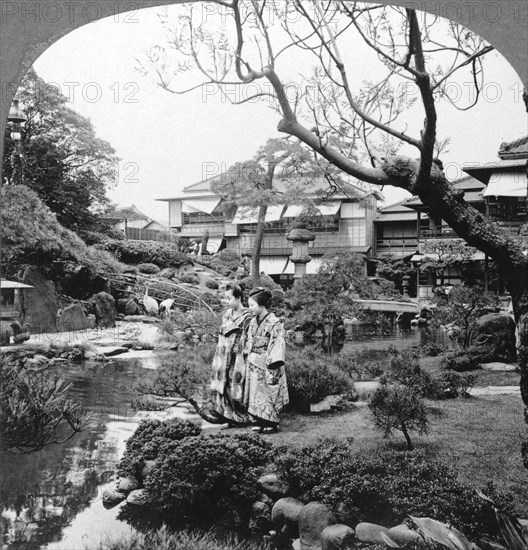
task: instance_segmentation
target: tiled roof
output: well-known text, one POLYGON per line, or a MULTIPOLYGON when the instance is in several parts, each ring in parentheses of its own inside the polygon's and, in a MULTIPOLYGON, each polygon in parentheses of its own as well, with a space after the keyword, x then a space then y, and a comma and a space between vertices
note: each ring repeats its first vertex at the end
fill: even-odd
POLYGON ((511 142, 505 142, 501 143, 499 150, 499 157, 505 159, 515 157, 519 158, 521 156, 528 158, 528 136, 524 137, 511 142))
POLYGON ((112 211, 106 213, 102 215, 102 218, 111 219, 143 220, 150 221, 149 217, 138 210, 136 206, 133 204, 127 207, 119 207, 112 211))

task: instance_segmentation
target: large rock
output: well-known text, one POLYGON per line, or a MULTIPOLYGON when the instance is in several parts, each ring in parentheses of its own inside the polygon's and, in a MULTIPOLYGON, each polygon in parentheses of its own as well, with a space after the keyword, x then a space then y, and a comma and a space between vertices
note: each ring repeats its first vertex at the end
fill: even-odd
POLYGON ((118 481, 117 489, 121 492, 128 493, 135 490, 139 488, 139 484, 137 480, 133 477, 128 476, 130 477, 120 478, 118 481))
POLYGON ((131 298, 127 300, 125 305, 124 312, 126 316, 130 316, 143 315, 145 309, 141 306, 136 298, 131 298))
POLYGON ((86 316, 80 303, 73 303, 59 310, 57 317, 57 328, 59 332, 68 332, 88 329, 91 325, 90 321, 86 316))
POLYGON ((325 528, 321 534, 321 550, 346 550, 352 547, 355 540, 355 531, 350 527, 343 524, 335 524, 325 528))
POLYGON ((285 523, 297 523, 299 517, 300 511, 304 508, 305 504, 301 501, 295 498, 289 497, 279 499, 273 506, 271 518, 273 524, 278 527, 285 523))
POLYGON ((115 327, 115 323, 117 311, 116 311, 114 298, 109 294, 105 292, 100 292, 91 297, 90 301, 92 305, 94 314, 95 314, 98 326, 102 328, 110 328, 115 327))
POLYGON ((57 332, 56 322, 57 313, 61 305, 53 282, 45 278, 39 268, 35 266, 28 266, 22 275, 21 282, 33 286, 33 289, 23 290, 21 298, 21 307, 25 322, 29 324, 31 333, 52 332, 57 332))
POLYGON ((367 543, 372 544, 385 544, 386 540, 385 536, 388 537, 388 529, 380 525, 375 524, 366 522, 363 522, 356 525, 355 530, 357 540, 367 543))
POLYGON ((415 531, 409 528, 407 524, 401 524, 391 528, 386 532, 389 538, 401 546, 413 543, 425 543, 424 539, 415 531))
POLYGON ((274 528, 278 531, 291 534, 291 538, 297 538, 299 534, 298 522, 300 511, 304 508, 305 504, 299 500, 291 497, 286 497, 278 500, 273 506, 271 510, 271 522, 274 528))
POLYGON ((148 503, 149 501, 147 494, 145 489, 137 489, 130 492, 126 498, 128 504, 138 506, 142 506, 148 503))
POLYGON ((478 319, 474 328, 470 336, 470 345, 478 347, 485 347, 490 349, 492 358, 509 360, 516 357, 516 341, 515 332, 516 326, 514 321, 509 315, 503 314, 491 313, 483 316, 478 319))
POLYGON ((300 511, 298 520, 300 539, 300 546, 301 550, 322 550, 322 545, 321 536, 323 531, 331 525, 336 524, 336 519, 334 515, 326 505, 316 501, 312 501, 304 506, 300 511))
POLYGON ((267 494, 273 498, 278 498, 285 497, 289 493, 290 489, 289 484, 280 480, 276 474, 268 474, 263 476, 258 480, 258 484, 263 491, 267 494))

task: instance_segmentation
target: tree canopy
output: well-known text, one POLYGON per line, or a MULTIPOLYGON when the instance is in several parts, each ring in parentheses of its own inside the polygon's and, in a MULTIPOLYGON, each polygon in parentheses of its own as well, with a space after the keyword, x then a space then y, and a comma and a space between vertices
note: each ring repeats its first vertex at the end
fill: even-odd
MULTIPOLYGON (((106 195, 107 189, 115 180, 118 159, 109 143, 97 137, 90 121, 67 106, 67 99, 54 86, 47 83, 30 68, 17 92, 27 119, 22 134, 22 183, 36 191, 40 198, 57 216, 58 221, 65 227, 77 231, 83 229, 94 229, 98 222, 97 213, 105 209, 109 201, 106 195)), ((10 136, 10 129, 6 128, 4 137, 5 147, 3 170, 7 182, 13 183, 13 169, 11 163, 11 156, 14 146, 10 136)))

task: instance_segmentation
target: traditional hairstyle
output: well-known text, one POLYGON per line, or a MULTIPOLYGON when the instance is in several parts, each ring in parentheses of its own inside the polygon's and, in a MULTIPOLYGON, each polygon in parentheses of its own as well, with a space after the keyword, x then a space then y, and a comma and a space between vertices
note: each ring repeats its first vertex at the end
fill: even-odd
POLYGON ((243 296, 243 286, 235 283, 228 283, 226 287, 226 292, 231 290, 234 298, 242 300, 243 296))
POLYGON ((249 293, 249 297, 253 299, 259 306, 269 307, 271 301, 272 295, 268 289, 264 287, 254 287, 249 293))

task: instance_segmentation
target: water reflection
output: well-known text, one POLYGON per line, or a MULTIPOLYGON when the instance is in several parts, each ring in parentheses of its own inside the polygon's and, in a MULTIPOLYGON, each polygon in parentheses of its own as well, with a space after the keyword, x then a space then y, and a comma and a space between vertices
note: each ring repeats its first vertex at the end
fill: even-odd
POLYGON ((72 382, 71 397, 80 402, 83 408, 94 412, 88 428, 63 445, 55 445, 29 455, 14 455, 6 453, 2 455, 2 481, 0 497, 2 548, 15 546, 22 550, 46 548, 66 549, 90 547, 96 545, 106 531, 115 535, 117 530, 130 530, 130 526, 116 520, 118 512, 103 509, 101 498, 104 488, 115 475, 115 466, 124 450, 126 441, 136 428, 141 417, 130 406, 133 386, 140 381, 147 381, 156 374, 153 369, 165 354, 152 357, 117 359, 111 363, 87 363, 78 367, 56 366, 49 373, 55 373, 72 382))

